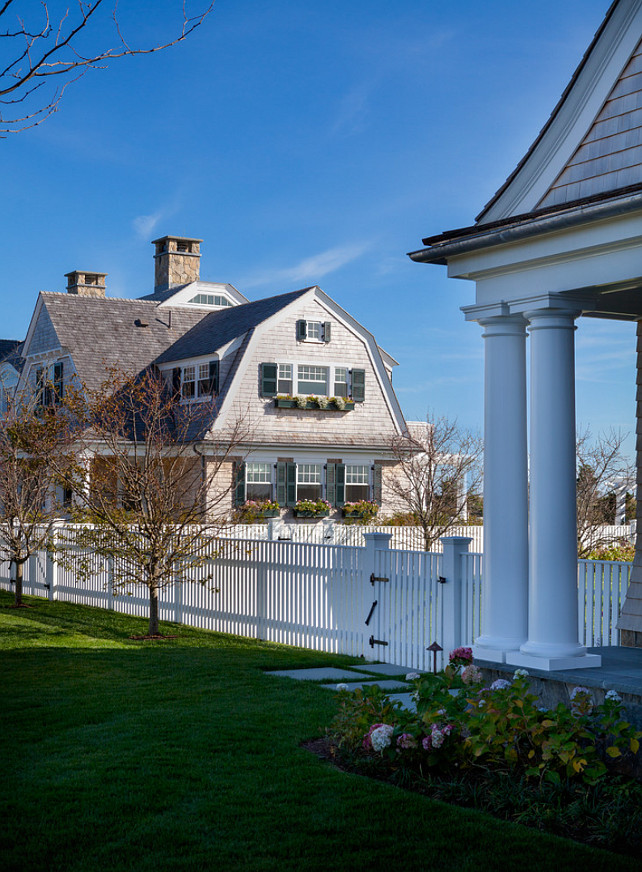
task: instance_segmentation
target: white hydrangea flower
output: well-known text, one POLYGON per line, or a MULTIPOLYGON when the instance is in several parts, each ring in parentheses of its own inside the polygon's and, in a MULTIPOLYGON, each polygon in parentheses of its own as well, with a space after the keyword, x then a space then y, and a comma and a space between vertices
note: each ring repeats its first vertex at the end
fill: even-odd
POLYGON ((416 672, 410 672, 406 674, 405 679, 407 681, 411 681, 421 678, 420 673, 416 672))
POLYGON ((336 690, 339 691, 347 691, 348 689, 348 685, 344 683, 340 683, 336 685, 336 690))
POLYGON ((580 694, 589 694, 590 692, 587 687, 580 686, 576 686, 570 693, 570 699, 573 700, 580 694))
POLYGON ((614 690, 609 690, 605 696, 605 700, 609 700, 621 703, 622 699, 618 693, 614 690))
POLYGON ((392 726, 384 724, 371 732, 370 738, 373 749, 378 752, 382 751, 391 745, 392 736, 394 728, 392 726))
POLYGON ((511 682, 505 679, 499 679, 495 680, 490 686, 490 690, 499 690, 504 689, 510 687, 511 682))
POLYGON ((412 701, 418 702, 420 698, 420 695, 418 690, 416 690, 411 693, 410 697, 412 701))
POLYGON ((518 668, 514 673, 514 679, 521 677, 527 677, 529 676, 529 672, 527 670, 520 668, 518 668))

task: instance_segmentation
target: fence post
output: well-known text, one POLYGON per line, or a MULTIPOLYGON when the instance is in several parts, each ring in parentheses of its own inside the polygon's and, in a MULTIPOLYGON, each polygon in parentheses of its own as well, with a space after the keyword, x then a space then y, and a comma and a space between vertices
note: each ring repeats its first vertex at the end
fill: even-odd
POLYGON ((49 601, 53 601, 57 600, 57 565, 55 561, 55 553, 48 549, 45 550, 45 586, 47 590, 47 594, 49 601))
POLYGON ((472 539, 468 537, 453 536, 440 538, 443 547, 442 566, 442 578, 446 580, 442 585, 441 597, 442 601, 442 638, 441 642, 445 658, 450 651, 468 641, 473 642, 463 638, 462 621, 463 610, 462 606, 463 588, 461 567, 463 554, 468 553, 472 539))

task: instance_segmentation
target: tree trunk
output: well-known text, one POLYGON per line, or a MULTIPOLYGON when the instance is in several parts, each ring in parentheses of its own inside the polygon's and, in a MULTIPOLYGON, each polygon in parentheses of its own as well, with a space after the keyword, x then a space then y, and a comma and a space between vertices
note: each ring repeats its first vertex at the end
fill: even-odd
POLYGON ((23 592, 23 573, 24 563, 15 561, 12 563, 15 567, 15 595, 14 606, 22 606, 23 604, 22 596, 23 592))
POLYGON ((159 635, 159 613, 158 590, 157 586, 150 586, 149 593, 149 626, 148 633, 150 636, 159 635))

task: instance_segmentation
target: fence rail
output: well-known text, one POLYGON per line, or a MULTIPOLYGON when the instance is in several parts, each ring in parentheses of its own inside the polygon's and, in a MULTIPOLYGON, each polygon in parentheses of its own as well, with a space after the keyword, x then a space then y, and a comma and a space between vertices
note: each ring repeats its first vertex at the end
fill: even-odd
MULTIPOLYGON (((381 528, 365 537, 365 546, 331 545, 276 540, 222 539, 217 558, 193 570, 192 580, 162 589, 159 599, 161 620, 183 623, 195 627, 325 651, 382 660, 421 670, 431 667, 425 648, 436 640, 446 649, 471 642, 481 633, 483 569, 483 554, 469 550, 468 536, 443 539, 443 553, 390 549, 390 538, 381 528)), ((50 554, 41 551, 25 564, 23 593, 105 608, 140 617, 148 616, 148 591, 143 585, 114 587, 114 569, 109 560, 95 556, 92 576, 77 585, 70 569, 57 564, 50 554)), ((615 625, 628 586, 631 564, 581 559, 578 564, 579 640, 586 646, 617 645, 620 637, 615 625)), ((9 564, 0 561, 0 587, 10 589, 9 564)))

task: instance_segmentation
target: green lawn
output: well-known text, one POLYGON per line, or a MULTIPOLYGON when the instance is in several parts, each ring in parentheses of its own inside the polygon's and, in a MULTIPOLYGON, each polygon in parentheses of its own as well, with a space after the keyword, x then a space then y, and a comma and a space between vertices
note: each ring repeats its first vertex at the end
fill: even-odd
POLYGON ((27 598, 33 609, 9 610, 10 596, 0 592, 0 658, 2 687, 0 705, 0 870, 61 870, 65 872, 199 870, 431 870, 475 870, 574 870, 638 870, 638 862, 497 821, 482 813, 450 807, 382 783, 343 773, 300 748, 300 742, 321 733, 336 709, 333 694, 311 685, 263 675, 265 669, 345 663, 347 659, 171 625, 178 638, 167 642, 133 642, 128 635, 145 632, 146 622, 91 608, 27 598))

